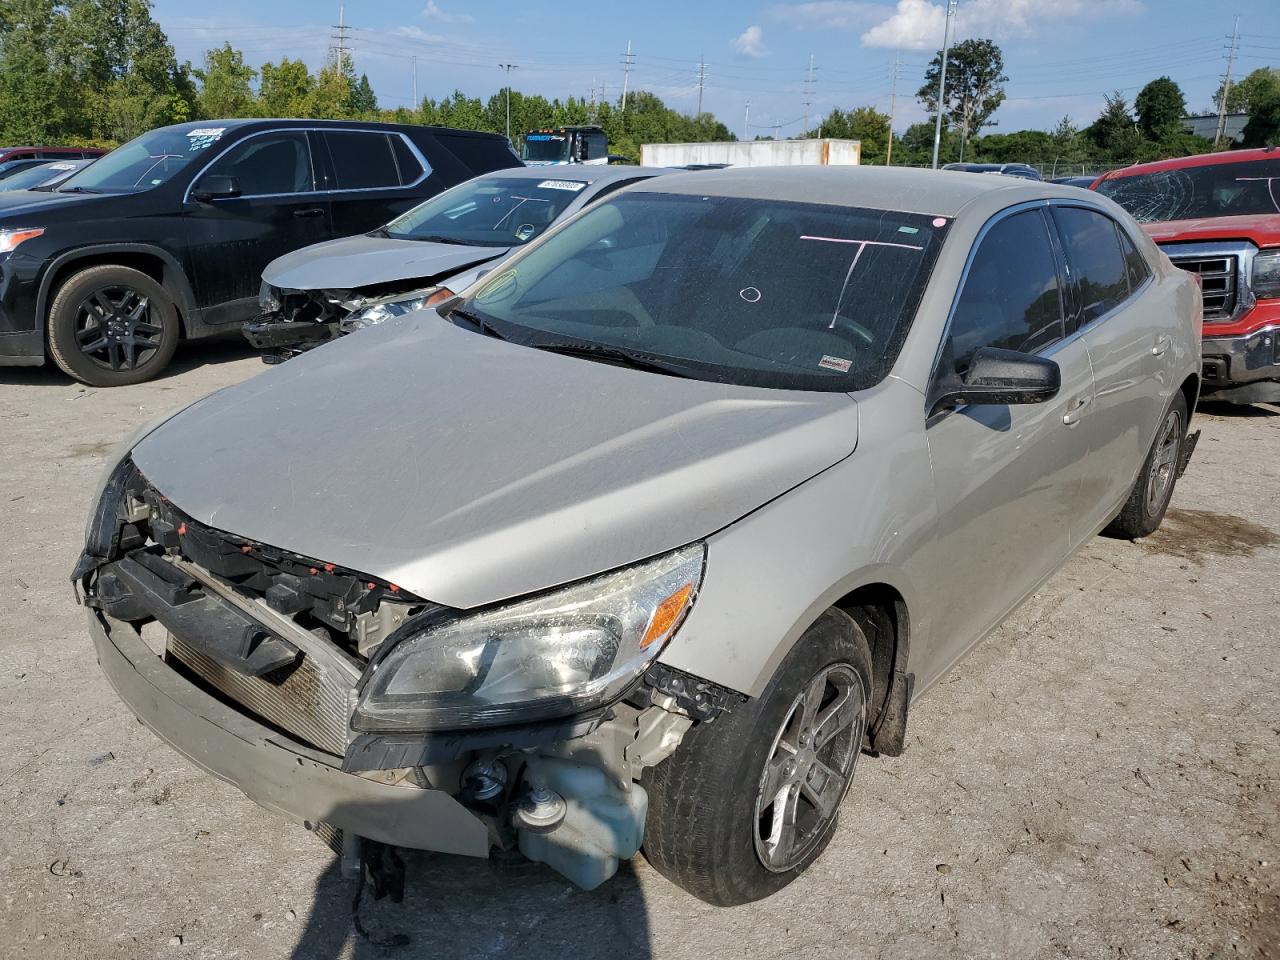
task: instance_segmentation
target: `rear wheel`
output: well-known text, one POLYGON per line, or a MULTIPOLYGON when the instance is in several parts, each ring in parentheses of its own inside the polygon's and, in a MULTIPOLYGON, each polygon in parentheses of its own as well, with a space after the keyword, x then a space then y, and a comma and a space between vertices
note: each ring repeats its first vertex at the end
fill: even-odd
POLYGON ((175 305, 158 282, 136 269, 114 265, 102 265, 81 270, 63 284, 50 307, 48 337, 51 357, 64 372, 83 383, 100 387, 127 385, 151 379, 168 365, 179 339, 179 327, 175 305))
POLYGON ((762 694, 712 722, 692 727, 677 752, 645 775, 650 801, 644 848, 646 859, 668 878, 704 901, 725 907, 762 899, 791 882, 821 854, 831 838, 865 738, 871 687, 870 654, 866 638, 854 619, 832 608, 801 636, 762 694))
POLYGON ((1127 501, 1119 514, 1104 531, 1106 535, 1130 539, 1136 539, 1150 535, 1160 526, 1168 507, 1175 486, 1188 426, 1188 411, 1185 397, 1179 393, 1167 411, 1148 456, 1127 501))

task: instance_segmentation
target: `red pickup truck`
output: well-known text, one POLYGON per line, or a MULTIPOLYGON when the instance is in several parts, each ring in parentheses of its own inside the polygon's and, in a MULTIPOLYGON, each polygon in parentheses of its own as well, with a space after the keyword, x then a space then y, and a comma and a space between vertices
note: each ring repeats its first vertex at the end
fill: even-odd
POLYGON ((1204 305, 1202 398, 1239 403, 1280 402, 1280 147, 1209 154, 1136 165, 1106 174, 1091 187, 1114 200, 1134 216, 1175 265, 1200 275, 1204 305))

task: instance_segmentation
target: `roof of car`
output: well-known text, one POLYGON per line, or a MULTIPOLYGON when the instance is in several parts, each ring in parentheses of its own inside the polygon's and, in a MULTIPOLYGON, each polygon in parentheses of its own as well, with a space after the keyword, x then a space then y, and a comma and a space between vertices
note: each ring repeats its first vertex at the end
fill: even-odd
POLYGON ((999 193, 1006 205, 1048 197, 1078 198, 1080 191, 1026 179, 1000 176, 977 176, 962 172, 912 168, 855 166, 793 166, 785 167, 742 167, 670 174, 648 189, 663 192, 782 200, 953 216, 974 200, 999 193))
POLYGON ((178 130, 197 129, 239 129, 249 127, 274 128, 313 128, 358 129, 409 132, 426 130, 434 134, 452 135, 490 139, 506 140, 501 134, 431 125, 389 123, 373 121, 290 118, 238 118, 234 119, 215 119, 195 121, 171 125, 170 129, 178 130))
POLYGON ((479 176, 487 178, 576 181, 593 184, 655 176, 668 172, 666 168, 642 167, 631 165, 608 166, 601 164, 565 164, 507 168, 491 171, 479 176))
POLYGON ((1136 175, 1153 173, 1170 170, 1230 163, 1240 163, 1268 159, 1280 162, 1280 147, 1265 147, 1252 149, 1234 150, 1174 158, 1133 165, 1112 171, 1105 175, 1104 179, 1111 180, 1136 175))

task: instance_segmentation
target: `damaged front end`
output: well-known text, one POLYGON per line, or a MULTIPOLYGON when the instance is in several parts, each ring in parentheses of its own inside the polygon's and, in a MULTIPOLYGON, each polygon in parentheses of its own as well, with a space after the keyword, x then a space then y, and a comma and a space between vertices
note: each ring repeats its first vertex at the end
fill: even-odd
POLYGON ((712 722, 741 699, 739 695, 658 664, 656 657, 696 601, 705 553, 701 544, 539 596, 478 611, 457 611, 415 596, 385 581, 210 528, 182 513, 125 458, 109 476, 86 532, 86 549, 72 577, 84 597, 100 664, 123 700, 156 733, 204 769, 237 785, 255 801, 317 829, 322 823, 385 844, 477 856, 517 848, 589 890, 606 879, 640 847, 648 804, 640 775, 673 753, 692 724, 712 722))
POLYGON ((345 289, 294 290, 275 288, 264 281, 259 296, 259 316, 243 324, 243 333, 252 346, 262 352, 263 363, 277 364, 328 341, 403 314, 440 303, 454 295, 451 290, 422 278, 378 284, 351 290, 345 289))

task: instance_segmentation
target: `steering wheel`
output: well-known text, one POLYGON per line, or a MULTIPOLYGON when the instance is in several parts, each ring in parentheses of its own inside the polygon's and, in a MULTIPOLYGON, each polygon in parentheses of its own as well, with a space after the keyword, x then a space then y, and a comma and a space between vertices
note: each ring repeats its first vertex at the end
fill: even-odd
POLYGON ((873 346, 875 342, 875 336, 869 329, 860 323, 842 314, 836 314, 833 320, 828 320, 825 325, 829 329, 837 330, 845 334, 850 335, 868 346, 873 346))

